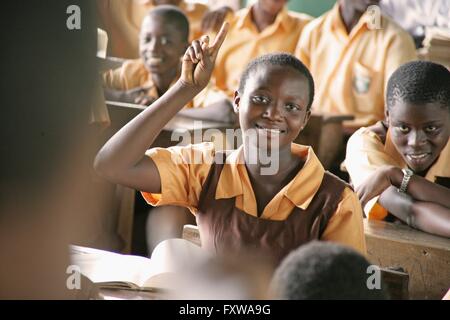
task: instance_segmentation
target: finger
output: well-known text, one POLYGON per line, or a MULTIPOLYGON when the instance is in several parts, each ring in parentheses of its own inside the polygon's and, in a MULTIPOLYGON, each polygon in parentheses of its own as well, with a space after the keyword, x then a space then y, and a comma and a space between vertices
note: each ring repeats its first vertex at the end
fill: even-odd
POLYGON ((193 47, 191 45, 188 49, 187 53, 190 59, 193 63, 198 63, 198 59, 196 57, 195 51, 193 47))
POLYGON ((189 53, 190 49, 190 46, 186 51, 183 57, 182 70, 182 78, 186 80, 187 81, 192 82, 192 75, 194 67, 194 65, 193 61, 192 61, 189 53))
POLYGON ((219 49, 223 43, 224 41, 229 28, 229 24, 226 22, 224 22, 213 43, 210 47, 210 54, 215 57, 217 54, 219 49))
POLYGON ((195 54, 197 60, 201 60, 203 56, 203 53, 202 48, 199 40, 194 40, 191 46, 193 47, 195 54))
POLYGON ((203 35, 200 40, 203 53, 204 51, 205 53, 208 49, 209 43, 209 36, 205 35, 203 35))

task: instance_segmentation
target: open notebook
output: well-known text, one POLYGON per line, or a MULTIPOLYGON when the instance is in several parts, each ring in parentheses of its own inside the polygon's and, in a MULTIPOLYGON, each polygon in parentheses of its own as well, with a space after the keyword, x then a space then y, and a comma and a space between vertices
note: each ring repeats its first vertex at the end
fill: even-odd
POLYGON ((72 245, 71 248, 71 260, 72 264, 76 265, 81 269, 81 273, 95 283, 101 288, 118 289, 129 289, 154 292, 163 289, 171 289, 175 288, 178 281, 185 271, 194 264, 205 262, 210 258, 209 254, 204 251, 200 247, 182 239, 170 239, 162 242, 153 250, 152 255, 150 259, 141 256, 125 255, 102 250, 72 245))

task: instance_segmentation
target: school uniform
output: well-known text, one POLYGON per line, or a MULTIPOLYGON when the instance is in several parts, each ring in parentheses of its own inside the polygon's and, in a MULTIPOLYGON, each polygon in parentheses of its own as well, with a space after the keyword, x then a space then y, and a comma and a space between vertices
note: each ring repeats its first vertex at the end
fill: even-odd
POLYGON ((370 125, 384 118, 384 104, 385 88, 390 75, 401 65, 409 61, 417 59, 414 43, 410 35, 387 17, 381 15, 379 22, 367 11, 360 19, 356 26, 348 34, 339 12, 339 5, 336 4, 333 9, 310 23, 305 28, 296 51, 296 55, 308 68, 314 77, 316 92, 312 110, 319 113, 342 115, 354 115, 354 120, 344 122, 344 126, 350 128, 357 128, 370 125))
POLYGON ((213 75, 217 86, 222 90, 226 91, 228 95, 232 97, 234 93, 238 88, 240 77, 248 63, 253 59, 261 55, 273 52, 287 52, 293 54, 297 45, 300 35, 304 26, 313 18, 305 14, 291 12, 284 8, 277 16, 273 24, 269 26, 260 33, 251 18, 251 7, 239 10, 230 21, 230 27, 226 38, 220 50, 217 58, 213 75))
MULTIPOLYGON (((368 128, 361 128, 355 132, 349 140, 347 146, 347 154, 345 164, 351 178, 353 185, 357 187, 362 184, 365 180, 379 168, 385 165, 392 165, 401 168, 407 168, 406 163, 396 149, 390 136, 389 129, 386 134, 386 140, 384 144, 379 136, 368 128)), ((425 177, 429 181, 440 184, 450 189, 450 143, 447 143, 436 162, 429 169, 425 177)), ((379 220, 383 220, 388 214, 387 210, 377 203, 379 197, 376 197, 369 201, 365 208, 365 212, 369 219, 379 220)))
MULTIPOLYGON (((150 1, 136 0, 101 0, 97 2, 100 25, 103 29, 107 31, 110 41, 110 45, 108 49, 108 55, 128 59, 135 59, 139 57, 139 35, 142 22, 149 10, 155 7, 150 1)), ((198 3, 187 3, 183 1, 179 6, 180 10, 187 16, 190 24, 190 41, 201 36, 201 23, 203 16, 208 10, 208 6, 198 3)))
MULTIPOLYGON (((149 73, 141 59, 133 60, 126 61, 119 69, 111 70, 103 74, 103 85, 108 88, 125 91, 140 87, 147 89, 147 96, 157 98, 159 98, 158 90, 152 80, 150 71, 149 73)), ((196 108, 205 107, 228 98, 225 93, 217 89, 213 84, 209 84, 204 90, 185 106, 185 108, 196 108)), ((171 85, 175 83, 178 78, 177 77, 171 85)))
POLYGON ((362 220, 362 209, 355 193, 342 181, 326 172, 310 147, 292 144, 292 152, 305 160, 304 166, 297 174, 267 205, 258 218, 256 200, 243 158, 243 146, 227 154, 216 152, 211 142, 183 147, 157 148, 149 150, 147 154, 157 166, 161 180, 161 194, 141 192, 148 203, 155 206, 164 205, 176 205, 188 208, 196 217, 202 240, 202 246, 217 253, 236 252, 252 247, 266 253, 276 262, 298 246, 314 239, 339 242, 354 248, 365 255, 366 251, 362 220))

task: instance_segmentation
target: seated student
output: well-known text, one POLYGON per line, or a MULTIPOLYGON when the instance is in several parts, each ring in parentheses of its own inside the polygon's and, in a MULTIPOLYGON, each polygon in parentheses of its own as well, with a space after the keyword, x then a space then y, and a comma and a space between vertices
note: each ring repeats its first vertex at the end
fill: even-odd
POLYGON ((450 237, 450 146, 448 142, 450 135, 450 72, 443 66, 431 62, 415 61, 403 65, 394 72, 388 83, 386 101, 386 120, 369 127, 360 129, 350 138, 347 148, 346 165, 353 183, 357 189, 363 204, 368 203, 365 211, 370 219, 382 220, 393 218, 389 213, 413 227, 434 234, 450 237))
POLYGON ((200 3, 189 3, 179 0, 97 0, 97 6, 100 24, 101 28, 107 31, 110 41, 108 55, 128 59, 135 59, 139 57, 139 35, 142 23, 148 11, 152 9, 156 6, 165 4, 178 6, 187 17, 191 26, 191 30, 189 38, 191 41, 200 37, 202 33, 201 28, 202 18, 208 11, 208 6, 200 3))
POLYGON ((129 123, 106 143, 96 157, 95 168, 99 174, 116 183, 125 185, 141 190, 146 200, 153 205, 174 205, 186 207, 195 215, 200 232, 203 248, 222 254, 238 254, 249 247, 270 257, 275 264, 294 248, 313 239, 336 241, 350 246, 363 253, 366 249, 362 221, 362 210, 355 193, 343 182, 325 171, 310 147, 297 145, 292 143, 307 122, 314 95, 314 84, 310 73, 299 60, 288 54, 269 54, 254 60, 244 71, 235 99, 235 106, 243 134, 243 145, 229 154, 222 152, 216 153, 212 144, 206 143, 183 147, 157 148, 146 151, 166 124, 183 106, 206 86, 209 80, 219 48, 226 36, 226 23, 211 46, 207 37, 193 43, 184 55, 181 77, 166 93, 129 123), (268 151, 268 145, 271 150, 270 167, 260 154, 268 151))
MULTIPOLYGON (((149 105, 166 91, 177 81, 181 68, 181 59, 188 45, 189 23, 185 15, 178 9, 173 6, 159 6, 149 12, 143 22, 140 37, 140 48, 141 60, 126 61, 120 69, 111 70, 104 75, 105 95, 108 100, 119 101, 149 105)), ((224 93, 210 85, 197 96, 186 104, 185 110, 181 110, 180 114, 200 119, 214 120, 224 122, 231 122, 234 118, 231 102, 224 93)))
POLYGON ((217 87, 227 92, 232 97, 235 89, 239 84, 240 77, 247 64, 253 59, 264 54, 274 52, 281 52, 294 53, 296 47, 304 26, 313 19, 310 16, 289 11, 285 7, 287 0, 259 0, 254 4, 235 13, 234 18, 226 18, 230 23, 230 29, 229 34, 219 54, 213 76, 215 80, 217 87))
POLYGON ((416 59, 415 47, 411 36, 388 18, 382 15, 377 20, 376 11, 366 11, 370 4, 377 4, 380 0, 338 0, 333 9, 313 21, 305 28, 296 51, 296 55, 310 70, 317 84, 317 98, 314 103, 313 110, 321 113, 341 115, 354 115, 354 120, 344 122, 345 130, 351 133, 360 127, 370 125, 384 118, 384 92, 387 81, 392 72, 403 63, 416 59))
POLYGON ((274 298, 290 300, 326 300, 353 299, 357 300, 374 299, 386 299, 387 295, 382 283, 380 288, 369 289, 367 284, 371 274, 368 270, 370 264, 365 257, 350 248, 335 243, 313 241, 291 252, 282 262, 276 270, 272 279, 271 288, 274 298))

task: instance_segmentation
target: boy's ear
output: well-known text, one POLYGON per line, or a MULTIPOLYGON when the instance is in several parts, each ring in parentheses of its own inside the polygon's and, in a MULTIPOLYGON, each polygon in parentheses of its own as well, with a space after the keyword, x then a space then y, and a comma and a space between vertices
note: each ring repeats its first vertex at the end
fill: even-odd
POLYGON ((308 110, 305 115, 305 116, 301 130, 303 130, 306 126, 311 116, 311 110, 308 110))
POLYGON ((235 113, 238 113, 239 112, 240 96, 239 92, 237 91, 235 91, 234 96, 233 103, 234 101, 233 106, 235 113))
POLYGON ((387 107, 385 107, 385 122, 388 126, 389 124, 389 111, 387 107))

